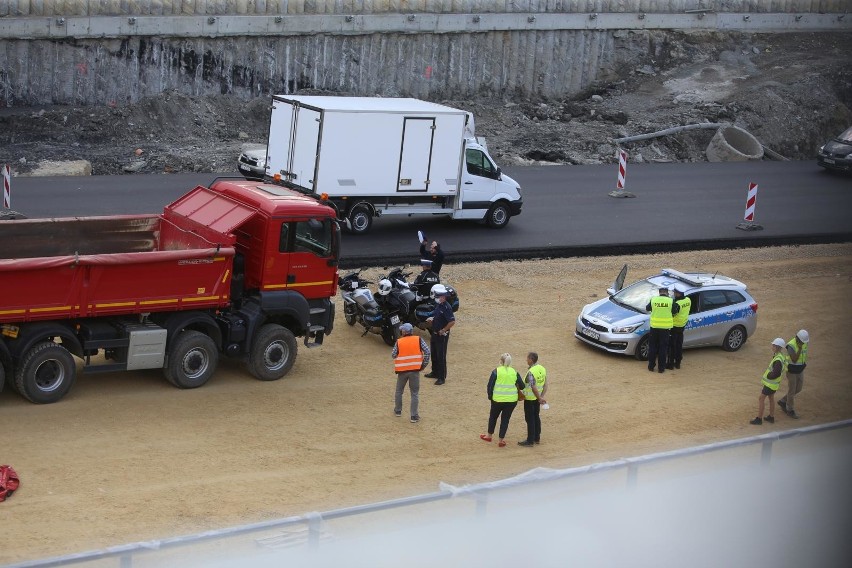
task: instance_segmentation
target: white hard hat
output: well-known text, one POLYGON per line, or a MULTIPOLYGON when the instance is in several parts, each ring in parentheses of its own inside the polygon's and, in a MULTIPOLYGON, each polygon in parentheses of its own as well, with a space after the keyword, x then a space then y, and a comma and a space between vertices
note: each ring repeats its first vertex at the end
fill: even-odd
POLYGON ((777 346, 782 348, 786 346, 786 343, 783 338, 777 337, 779 338, 775 338, 772 342, 772 345, 777 346))
POLYGON ((448 292, 445 286, 441 284, 435 284, 432 288, 430 292, 430 297, 434 299, 438 296, 446 296, 448 292))
POLYGON ((391 291, 392 287, 392 282, 388 279, 381 279, 378 285, 378 291, 379 295, 384 296, 388 295, 391 291))
POLYGON ((809 334, 806 330, 802 329, 797 332, 796 336, 800 341, 804 343, 808 343, 809 341, 809 334))

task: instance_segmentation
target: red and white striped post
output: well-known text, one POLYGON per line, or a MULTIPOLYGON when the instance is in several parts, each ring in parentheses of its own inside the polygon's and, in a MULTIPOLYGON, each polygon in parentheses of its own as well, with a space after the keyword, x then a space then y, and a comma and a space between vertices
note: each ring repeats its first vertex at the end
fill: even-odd
POLYGON ((7 164, 3 166, 3 209, 11 209, 11 189, 10 191, 11 177, 10 166, 7 164))
POLYGON ((628 156, 626 151, 622 150, 618 150, 619 165, 617 181, 617 190, 624 190, 625 184, 627 161, 628 156))
POLYGON ((756 204, 756 200, 758 188, 758 184, 749 182, 746 205, 743 221, 737 225, 737 229, 750 230, 759 230, 763 228, 761 225, 754 223, 756 204))
POLYGON ((609 195, 613 197, 635 197, 635 195, 624 190, 626 183, 626 172, 628 155, 626 151, 619 148, 617 152, 618 162, 618 168, 617 185, 615 190, 610 192, 609 195))
POLYGON ((753 222, 754 220, 756 204, 756 199, 758 188, 758 184, 750 183, 748 189, 746 207, 744 217, 744 221, 753 222))

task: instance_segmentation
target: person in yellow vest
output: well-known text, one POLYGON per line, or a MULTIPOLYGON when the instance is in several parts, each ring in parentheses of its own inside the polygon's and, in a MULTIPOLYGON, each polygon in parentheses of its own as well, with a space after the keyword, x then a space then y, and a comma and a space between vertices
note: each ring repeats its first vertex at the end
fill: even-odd
POLYGON ((684 330, 687 323, 691 308, 691 299, 684 296, 683 291, 675 287, 674 294, 674 303, 678 306, 677 313, 673 318, 673 324, 669 341, 669 351, 666 369, 679 369, 683 358, 683 348, 684 330))
POLYGON ((761 425, 764 419, 763 414, 765 405, 765 400, 768 395, 769 399, 769 414, 764 418, 767 422, 771 423, 775 422, 774 414, 775 404, 774 396, 778 389, 784 372, 786 370, 785 341, 780 337, 772 340, 772 348, 773 356, 766 370, 763 374, 761 382, 763 386, 759 398, 759 409, 758 416, 749 422, 750 424, 757 425, 761 425))
POLYGON ((512 358, 510 354, 505 353, 500 356, 500 364, 492 372, 487 385, 487 391, 488 397, 491 402, 487 434, 481 434, 480 439, 491 443, 498 417, 501 419, 499 433, 499 447, 506 447, 505 439, 510 419, 519 399, 518 393, 524 389, 524 383, 519 374, 512 366, 512 358))
POLYGON ((668 295, 668 287, 659 287, 659 295, 652 297, 645 309, 650 312, 650 325, 648 351, 648 370, 653 371, 656 365, 660 374, 665 372, 669 338, 673 323, 673 318, 678 312, 678 307, 668 295))
POLYGON ((395 343, 391 353, 394 363, 394 369, 397 376, 395 398, 394 415, 400 418, 402 410, 402 398, 406 383, 409 385, 411 398, 410 407, 410 423, 416 423, 420 421, 419 412, 419 394, 420 380, 419 373, 429 363, 430 351, 425 341, 418 336, 412 335, 413 327, 410 323, 404 323, 399 327, 400 336, 395 343))
POLYGON ((786 394, 783 398, 779 400, 778 404, 787 415, 798 420, 799 416, 795 410, 795 396, 802 390, 803 384, 803 373, 806 366, 809 339, 809 335, 806 330, 802 329, 797 332, 795 337, 786 344, 787 358, 787 371, 786 375, 788 382, 788 389, 786 394))
POLYGON ((529 369, 524 380, 525 385, 523 390, 524 400, 524 414, 527 427, 527 439, 518 442, 518 446, 530 447, 540 443, 541 433, 541 427, 540 412, 542 405, 546 404, 544 397, 547 389, 546 374, 545 368, 538 363, 538 353, 530 352, 527 357, 527 362, 529 369))

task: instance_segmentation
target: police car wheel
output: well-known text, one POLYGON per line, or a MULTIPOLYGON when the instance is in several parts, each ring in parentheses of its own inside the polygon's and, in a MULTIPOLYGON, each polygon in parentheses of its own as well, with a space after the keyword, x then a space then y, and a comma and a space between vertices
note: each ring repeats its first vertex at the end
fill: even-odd
POLYGON ((644 361, 648 361, 649 342, 649 338, 647 335, 641 339, 635 350, 634 355, 637 360, 644 361))
POLYGON ((739 350, 746 341, 747 335, 745 328, 738 325, 729 330, 725 337, 722 346, 725 351, 733 352, 739 350))

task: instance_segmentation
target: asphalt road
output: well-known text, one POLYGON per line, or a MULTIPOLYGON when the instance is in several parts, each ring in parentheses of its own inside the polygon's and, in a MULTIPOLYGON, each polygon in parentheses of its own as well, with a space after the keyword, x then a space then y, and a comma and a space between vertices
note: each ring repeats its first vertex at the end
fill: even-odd
MULTIPOLYGON (((342 257, 344 266, 373 263, 382 258, 388 263, 417 261, 416 230, 421 230, 430 238, 439 240, 453 260, 604 254, 789 243, 852 241, 852 176, 831 175, 811 162, 760 162, 744 163, 630 164, 625 189, 637 197, 617 199, 607 195, 615 188, 616 166, 552 166, 505 168, 522 186, 524 201, 523 213, 502 230, 490 230, 480 223, 436 217, 390 217, 376 220, 369 234, 357 237, 344 233, 342 257), (759 184, 755 221, 763 230, 747 232, 736 227, 743 220, 748 183, 759 184)), ((12 207, 31 218, 42 217, 155 213, 193 187, 213 181, 215 174, 173 174, 165 175, 46 178, 13 178, 12 207)))

